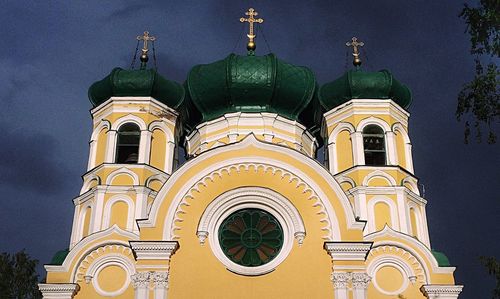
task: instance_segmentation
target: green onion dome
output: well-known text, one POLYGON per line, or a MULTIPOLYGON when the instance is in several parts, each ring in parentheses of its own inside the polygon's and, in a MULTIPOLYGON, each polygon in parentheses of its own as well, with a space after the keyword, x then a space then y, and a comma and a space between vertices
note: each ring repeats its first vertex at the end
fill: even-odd
POLYGON ((92 84, 88 92, 89 98, 93 106, 96 107, 113 96, 121 97, 126 96, 139 96, 152 97, 161 102, 174 109, 178 108, 182 103, 184 99, 185 93, 183 86, 175 82, 166 79, 157 73, 155 69, 126 70, 119 68, 114 68, 110 74, 103 79, 92 84))
POLYGON ((301 121, 305 126, 308 120, 302 121, 301 113, 309 106, 315 96, 316 80, 311 70, 305 67, 292 65, 280 60, 273 54, 262 56, 242 56, 231 54, 224 59, 210 64, 194 66, 190 71, 185 85, 192 108, 196 108, 197 113, 191 113, 191 117, 197 115, 198 119, 189 118, 188 122, 193 126, 202 122, 209 121, 231 112, 267 112, 276 113, 289 119, 301 121))
POLYGON ((404 109, 408 108, 412 100, 411 92, 408 87, 396 80, 388 70, 383 70, 376 72, 366 72, 359 69, 355 69, 347 72, 342 76, 332 82, 324 84, 319 91, 319 99, 321 104, 326 111, 330 110, 352 99, 391 99, 404 109))

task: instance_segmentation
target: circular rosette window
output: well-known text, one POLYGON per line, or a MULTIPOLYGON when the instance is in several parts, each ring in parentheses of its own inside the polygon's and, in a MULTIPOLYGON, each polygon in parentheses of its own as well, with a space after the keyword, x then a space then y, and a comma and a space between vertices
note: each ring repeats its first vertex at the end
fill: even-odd
POLYGON ((258 209, 243 209, 233 213, 224 220, 219 229, 219 243, 225 255, 232 261, 240 265, 248 267, 255 267, 266 264, 275 258, 282 248, 284 239, 283 230, 280 224, 273 215, 262 210, 258 209))

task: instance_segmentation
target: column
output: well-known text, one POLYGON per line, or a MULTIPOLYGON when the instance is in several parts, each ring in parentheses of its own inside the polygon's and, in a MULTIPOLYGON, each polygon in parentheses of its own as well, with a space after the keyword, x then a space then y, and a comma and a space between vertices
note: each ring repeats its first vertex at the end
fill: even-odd
POLYGON ((154 299, 167 299, 168 281, 169 272, 165 271, 163 272, 154 272, 152 276, 153 280, 154 294, 154 299))
POLYGON ((365 273, 352 273, 351 280, 352 280, 353 296, 354 294, 353 299, 367 299, 367 287, 371 280, 371 277, 365 273))
POLYGON ((463 288, 463 286, 461 285, 423 285, 420 289, 423 294, 429 299, 457 299, 463 288))
POLYGON ((116 147, 117 132, 114 130, 109 130, 107 134, 107 143, 105 151, 105 157, 104 162, 107 163, 114 163, 116 147))
POLYGON ((398 163, 396 145, 394 134, 395 133, 391 131, 387 131, 386 134, 386 139, 387 139, 386 143, 387 145, 388 161, 387 165, 398 165, 398 163))
POLYGON ((79 289, 79 285, 70 283, 69 284, 61 283, 46 283, 42 284, 38 284, 38 287, 42 294, 44 299, 71 299, 75 296, 79 289))
POLYGON ((149 289, 150 279, 151 273, 149 272, 137 272, 131 276, 131 279, 134 290, 135 295, 134 298, 137 299, 148 299, 149 289))
POLYGON ((348 290, 348 286, 350 279, 350 273, 344 272, 333 272, 331 278, 333 285, 334 289, 335 299, 348 299, 349 297, 348 290))
POLYGON ((142 130, 140 136, 140 140, 138 158, 138 163, 141 164, 149 164, 151 143, 152 134, 150 131, 144 130, 142 130))

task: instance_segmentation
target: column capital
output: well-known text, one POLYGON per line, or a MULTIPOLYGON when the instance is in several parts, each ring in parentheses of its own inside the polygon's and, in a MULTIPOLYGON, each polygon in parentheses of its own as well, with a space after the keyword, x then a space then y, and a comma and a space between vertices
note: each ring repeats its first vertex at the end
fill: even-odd
POLYGON ((42 294, 44 299, 72 299, 76 294, 80 288, 78 284, 68 283, 42 283, 37 285, 42 294))
POLYGON ((130 246, 137 260, 158 260, 156 259, 165 260, 170 260, 171 257, 179 247, 179 243, 176 241, 130 241, 130 246))
POLYGON ((130 276, 132 277, 131 278, 132 284, 134 288, 134 289, 141 288, 145 288, 149 287, 151 272, 138 272, 130 276))
POLYGON ((360 272, 354 272, 356 273, 352 273, 352 278, 351 276, 353 288, 356 289, 367 289, 369 282, 370 284, 371 278, 368 274, 360 272))
POLYGON ((343 272, 334 272, 333 274, 332 272, 331 279, 332 280, 334 287, 334 289, 346 289, 348 286, 349 282, 351 278, 351 273, 343 272))
POLYGON ((155 288, 161 288, 168 289, 169 277, 169 272, 155 272, 153 273, 152 274, 152 279, 154 287, 155 288))
POLYGON ((459 294, 462 292, 463 286, 464 285, 445 285, 435 284, 433 285, 423 285, 420 289, 420 290, 427 298, 431 299, 438 298, 449 299, 453 299, 458 298, 459 294))
POLYGON ((335 262, 340 260, 345 261, 365 261, 368 254, 372 246, 373 242, 328 242, 328 241, 324 243, 324 248, 335 262))

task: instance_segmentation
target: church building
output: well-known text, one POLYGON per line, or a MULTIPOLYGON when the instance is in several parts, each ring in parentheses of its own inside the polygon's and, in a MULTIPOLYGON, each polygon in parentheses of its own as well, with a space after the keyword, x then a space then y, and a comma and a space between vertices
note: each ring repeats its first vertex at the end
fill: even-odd
POLYGON ((166 79, 148 61, 156 38, 147 32, 137 38, 143 47, 140 54, 141 66, 137 69, 114 68, 110 74, 90 87, 88 95, 91 102, 92 127, 88 164, 80 194, 74 200, 74 219, 68 249, 58 252, 46 267, 47 280, 38 286, 46 299, 91 299, 95 298, 170 299, 236 298, 383 299, 458 298, 463 286, 454 284, 454 271, 445 255, 432 249, 427 226, 426 203, 419 190, 413 166, 408 107, 413 99, 410 90, 388 71, 368 72, 361 67, 360 47, 364 44, 355 38, 346 44, 353 49, 354 68, 320 86, 310 69, 283 61, 274 54, 257 55, 254 27, 263 22, 253 8, 240 21, 249 24, 247 55, 231 54, 217 61, 192 67, 183 84, 166 79), (320 148, 324 149, 324 158, 316 159, 320 148), (179 158, 180 147, 185 150, 185 160, 179 158))

